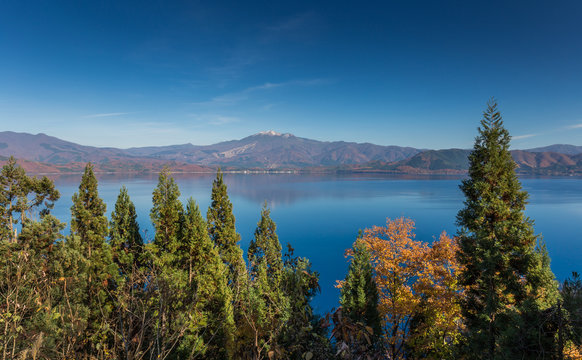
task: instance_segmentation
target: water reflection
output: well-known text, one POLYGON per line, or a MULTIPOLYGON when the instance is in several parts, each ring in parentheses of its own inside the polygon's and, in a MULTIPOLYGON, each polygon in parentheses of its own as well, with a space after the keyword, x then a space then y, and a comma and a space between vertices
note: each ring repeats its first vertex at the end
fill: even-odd
MULTIPOLYGON (((409 196, 430 199, 438 194, 443 195, 443 189, 449 188, 449 182, 459 183, 459 177, 443 176, 380 175, 356 174, 343 175, 317 174, 255 174, 225 173, 224 178, 229 190, 229 194, 242 197, 253 202, 262 203, 266 200, 274 205, 281 204, 292 204, 303 199, 322 198, 348 198, 390 196, 409 196), (448 182, 438 189, 435 189, 436 182, 428 186, 423 186, 427 180, 438 180, 448 182)), ((157 183, 157 174, 97 174, 100 186, 105 187, 115 186, 140 187, 144 185, 150 185, 152 192, 157 183)), ((184 174, 180 173, 172 175, 179 185, 183 193, 190 191, 194 193, 203 188, 210 188, 215 174, 184 174)), ((81 175, 54 175, 50 177, 61 187, 79 186, 81 175)))
MULTIPOLYGON (((246 250, 258 221, 262 203, 267 200, 272 208, 272 216, 277 224, 279 237, 283 244, 291 243, 296 250, 296 254, 310 258, 315 270, 319 272, 322 292, 314 301, 321 311, 326 311, 337 304, 338 293, 333 284, 344 277, 347 267, 344 250, 351 246, 359 229, 384 224, 386 217, 406 216, 415 220, 417 238, 429 242, 443 230, 451 234, 456 232, 455 219, 457 212, 463 205, 463 196, 459 189, 461 177, 439 176, 435 177, 367 175, 259 174, 225 174, 224 179, 227 184, 235 215, 237 230, 242 235, 241 246, 246 250)), ((544 236, 552 261, 552 269, 559 279, 564 279, 573 270, 582 271, 582 229, 579 225, 582 221, 582 178, 522 178, 523 188, 531 194, 526 214, 536 221, 535 231, 544 236)), ((100 195, 107 204, 108 213, 112 209, 121 186, 125 184, 136 207, 141 230, 147 231, 146 238, 152 239, 152 229, 149 215, 153 190, 157 184, 157 174, 146 175, 98 174, 100 195)), ((182 192, 182 202, 191 196, 198 202, 203 214, 210 204, 210 195, 214 174, 173 174, 182 192)), ((68 222, 70 218, 71 196, 77 190, 81 175, 53 176, 62 197, 53 211, 57 217, 68 222)))

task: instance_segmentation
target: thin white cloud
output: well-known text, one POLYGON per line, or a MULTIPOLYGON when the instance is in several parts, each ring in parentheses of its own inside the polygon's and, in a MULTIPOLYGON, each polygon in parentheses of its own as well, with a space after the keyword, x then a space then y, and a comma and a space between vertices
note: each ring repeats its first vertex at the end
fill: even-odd
POLYGON ((517 140, 530 138, 540 135, 538 134, 526 134, 524 135, 512 136, 512 140, 517 140))
POLYGON ((305 13, 299 14, 283 19, 273 24, 264 27, 262 36, 259 40, 265 43, 271 43, 285 41, 301 41, 299 42, 312 41, 318 38, 319 33, 324 29, 324 21, 316 12, 307 12, 305 13))
POLYGON ((315 19, 315 14, 311 12, 305 13, 293 16, 294 17, 287 18, 275 24, 266 27, 266 30, 273 32, 282 32, 295 31, 304 28, 307 24, 315 19))
POLYGON ((230 93, 214 97, 208 101, 198 102, 194 102, 193 105, 214 106, 231 106, 237 104, 250 98, 253 93, 268 91, 273 89, 291 86, 300 86, 304 87, 324 85, 332 82, 328 79, 309 79, 305 80, 293 80, 285 82, 275 83, 267 82, 263 84, 250 87, 247 88, 238 92, 230 93))
POLYGON ((226 116, 215 116, 215 117, 211 119, 208 123, 211 125, 216 125, 218 126, 233 123, 238 122, 241 120, 239 118, 226 116))
POLYGON ((541 133, 527 134, 515 136, 511 136, 513 140, 519 140, 526 139, 539 136, 544 136, 555 133, 563 132, 563 131, 575 129, 582 128, 582 123, 578 123, 580 124, 577 124, 555 128, 541 133))
POLYGON ((120 116, 129 114, 131 113, 125 112, 117 112, 115 113, 103 113, 87 115, 83 116, 83 118, 94 118, 109 117, 120 116))
POLYGON ((279 105, 279 103, 269 103, 260 107, 260 110, 263 111, 268 111, 272 109, 274 107, 279 105))
POLYGON ((242 43, 229 50, 231 52, 230 56, 227 56, 227 60, 221 65, 211 67, 208 69, 209 73, 219 77, 214 80, 220 84, 226 85, 232 80, 240 77, 244 73, 243 70, 264 60, 264 55, 261 50, 253 48, 253 45, 246 43, 242 43))
POLYGON ((273 83, 267 82, 263 84, 251 87, 247 88, 248 89, 243 90, 243 93, 248 93, 256 91, 274 89, 272 88, 277 88, 288 85, 288 83, 273 83))
POLYGON ((241 120, 240 118, 232 116, 227 116, 219 114, 190 114, 189 116, 196 120, 198 122, 203 123, 209 125, 220 126, 233 123, 240 122, 241 120))

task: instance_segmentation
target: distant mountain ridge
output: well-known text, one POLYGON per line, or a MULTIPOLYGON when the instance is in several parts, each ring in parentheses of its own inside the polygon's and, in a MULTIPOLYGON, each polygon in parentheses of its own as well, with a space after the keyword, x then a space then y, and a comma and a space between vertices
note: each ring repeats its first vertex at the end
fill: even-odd
POLYGON ((114 157, 126 157, 122 150, 111 148, 100 148, 81 145, 56 138, 42 133, 34 135, 26 133, 7 132, 0 132, 0 155, 5 156, 14 156, 20 159, 57 164, 64 164, 72 162, 102 162, 114 157))
POLYGON ((297 137, 291 134, 281 134, 270 131, 249 136, 239 140, 228 141, 206 146, 195 146, 190 144, 178 146, 151 148, 136 148, 128 150, 130 154, 151 157, 161 159, 171 159, 207 165, 221 165, 239 167, 279 168, 284 167, 298 168, 310 166, 328 166, 346 164, 357 164, 378 160, 391 162, 404 159, 421 151, 410 147, 388 146, 381 146, 368 143, 358 143, 338 141, 334 142, 325 142, 297 137))
POLYGON ((407 158, 421 151, 412 147, 383 146, 366 143, 358 143, 338 141, 334 142, 326 142, 297 137, 291 134, 282 134, 271 131, 266 131, 237 140, 233 140, 205 146, 188 144, 154 147, 145 147, 125 149, 92 147, 80 145, 43 134, 33 135, 24 133, 0 132, 0 156, 14 156, 18 158, 33 161, 55 164, 64 164, 70 162, 84 162, 105 163, 113 161, 145 159, 172 161, 208 166, 228 166, 240 168, 299 168, 311 166, 327 166, 365 163, 371 161, 381 161, 392 162, 407 158))
MULTIPOLYGON (((370 172, 386 172, 416 174, 463 174, 467 172, 469 164, 468 157, 472 150, 458 149, 445 149, 443 150, 431 150, 425 151, 403 160, 391 163, 379 162, 372 162, 367 164, 355 166, 344 166, 341 170, 347 171, 370 172)), ((569 155, 552 152, 531 152, 520 150, 514 150, 510 152, 517 166, 516 172, 521 175, 582 175, 582 154, 569 155)))
MULTIPOLYGON (((204 146, 188 144, 121 149, 84 146, 43 134, 34 135, 25 133, 0 132, 0 162, 10 156, 26 161, 26 168, 39 172, 55 172, 80 171, 86 162, 93 162, 98 170, 107 172, 124 171, 140 172, 157 171, 166 165, 177 171, 193 172, 210 171, 218 166, 235 170, 268 170, 384 172, 421 174, 464 174, 468 168, 468 155, 471 150, 463 149, 423 150, 410 147, 389 146, 339 141, 327 142, 298 137, 288 133, 282 134, 271 130, 258 133, 239 140, 232 140, 204 146)), ((526 150, 512 150, 519 174, 570 175, 582 175, 582 146, 558 145, 526 150), (556 151, 541 151, 545 149, 556 151)))
POLYGON ((563 154, 568 155, 575 155, 582 154, 582 146, 578 146, 565 144, 555 144, 550 146, 542 147, 535 148, 524 150, 530 152, 551 152, 563 154))

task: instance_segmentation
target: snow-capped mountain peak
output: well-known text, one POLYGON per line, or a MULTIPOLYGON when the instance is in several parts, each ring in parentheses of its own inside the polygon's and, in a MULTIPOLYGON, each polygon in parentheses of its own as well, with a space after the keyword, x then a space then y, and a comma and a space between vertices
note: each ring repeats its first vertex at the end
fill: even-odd
POLYGON ((267 130, 269 131, 262 131, 254 135, 274 136, 277 136, 287 138, 293 136, 292 134, 288 133, 279 133, 272 130, 267 130))

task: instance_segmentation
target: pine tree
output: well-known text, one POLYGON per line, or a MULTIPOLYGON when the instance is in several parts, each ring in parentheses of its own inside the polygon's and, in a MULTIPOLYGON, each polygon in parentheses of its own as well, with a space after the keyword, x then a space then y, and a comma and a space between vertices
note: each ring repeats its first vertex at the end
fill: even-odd
POLYGON ((223 181, 223 175, 220 169, 218 169, 216 178, 213 183, 211 198, 212 202, 207 212, 207 220, 208 232, 213 242, 218 248, 220 256, 229 269, 228 283, 235 287, 239 286, 235 282, 239 281, 246 276, 246 266, 243 257, 243 252, 238 243, 240 240, 240 235, 236 232, 235 223, 235 218, 232 212, 232 204, 228 197, 226 184, 223 181))
POLYGON ((563 330, 563 337, 570 342, 569 347, 577 349, 582 352, 582 280, 579 273, 573 272, 570 278, 566 279, 563 283, 561 290, 563 301, 563 307, 565 311, 563 330))
POLYGON ((99 197, 97 180, 94 174, 92 164, 88 163, 85 168, 81 181, 78 192, 73 195, 72 200, 73 204, 71 208, 71 232, 75 235, 79 237, 87 252, 87 257, 91 259, 93 251, 98 251, 106 246, 105 238, 108 232, 107 227, 108 222, 105 214, 106 210, 106 206, 102 199, 99 197))
POLYGON ((294 249, 287 243, 287 250, 283 256, 284 262, 282 287, 285 294, 289 297, 290 309, 289 319, 279 337, 278 342, 284 351, 280 358, 297 359, 330 359, 335 358, 328 337, 328 331, 326 322, 314 312, 311 301, 320 290, 319 281, 319 273, 312 269, 310 261, 306 258, 299 257, 294 255, 294 249))
POLYGON ((106 206, 98 193, 98 183, 93 171, 93 167, 90 163, 86 165, 79 187, 79 191, 72 196, 73 204, 71 208, 71 234, 74 239, 69 240, 72 244, 76 244, 80 252, 87 263, 83 276, 86 280, 85 298, 79 299, 81 303, 86 304, 89 310, 87 329, 85 333, 85 344, 86 350, 96 355, 102 356, 110 345, 109 317, 112 313, 113 303, 110 293, 111 287, 117 276, 117 267, 113 262, 111 250, 106 241, 106 237, 108 233, 108 221, 105 215, 106 206))
POLYGON ((381 336, 381 327, 380 316, 378 310, 378 291, 374 281, 369 250, 362 241, 360 236, 353 245, 352 258, 346 278, 342 284, 340 296, 340 304, 343 309, 343 313, 349 317, 354 322, 360 322, 372 329, 375 336, 381 336))
POLYGON ((366 245, 362 240, 362 231, 360 230, 352 249, 348 251, 346 256, 351 256, 348 273, 344 281, 340 281, 336 287, 340 287, 340 307, 332 315, 334 326, 332 334, 336 341, 336 347, 341 358, 379 358, 382 350, 380 339, 382 330, 380 316, 378 309, 379 299, 378 289, 374 280, 370 254, 366 245))
POLYGON ((24 358, 28 352, 39 358, 49 358, 59 346, 60 339, 58 319, 61 315, 57 308, 57 304, 59 284, 55 269, 59 264, 56 248, 57 241, 62 238, 60 231, 66 226, 48 212, 59 196, 52 182, 46 178, 39 179, 28 176, 12 157, 3 168, 0 177, 0 211, 1 216, 0 244, 0 329, 0 359, 24 358), (22 225, 19 235, 9 227, 19 223, 22 225), (40 214, 40 220, 35 214, 40 214))
POLYGON ((181 229, 180 243, 178 253, 180 258, 178 267, 187 275, 187 283, 184 287, 184 297, 182 301, 185 306, 186 311, 190 314, 186 333, 179 347, 180 352, 184 358, 190 358, 195 355, 203 355, 207 358, 220 359, 230 358, 232 354, 234 345, 234 323, 232 301, 232 292, 227 283, 227 270, 220 257, 217 249, 208 235, 206 224, 196 203, 191 197, 187 203, 181 229))
POLYGON ((114 261, 120 266, 122 273, 126 273, 134 266, 140 267, 142 263, 142 255, 144 243, 139 231, 139 226, 137 222, 137 216, 135 206, 131 201, 126 187, 124 185, 120 190, 115 206, 114 210, 111 215, 111 219, 109 227, 109 237, 114 261))
POLYGON ((155 231, 154 241, 151 245, 151 260, 152 271, 156 274, 152 289, 156 292, 154 296, 155 322, 155 333, 152 357, 163 357, 176 354, 175 345, 180 343, 188 326, 188 319, 187 304, 184 304, 184 290, 187 285, 187 272, 179 266, 184 256, 180 252, 180 229, 184 216, 183 206, 179 200, 180 192, 177 185, 171 176, 168 168, 164 168, 159 175, 158 185, 154 190, 152 199, 153 205, 150 215, 155 231))
POLYGON ((58 190, 56 190, 52 181, 45 177, 40 179, 27 176, 24 169, 16 164, 16 160, 11 156, 6 165, 3 166, 0 175, 0 240, 7 240, 15 243, 17 239, 17 223, 24 227, 33 210, 37 211, 41 217, 48 214, 60 196, 58 190))
POLYGON ((143 314, 146 296, 144 288, 149 274, 146 265, 144 253, 144 243, 139 231, 135 206, 130 199, 127 189, 124 185, 120 190, 109 224, 109 243, 111 248, 113 260, 118 267, 120 275, 114 285, 113 295, 115 308, 112 316, 113 322, 111 326, 115 335, 115 351, 127 358, 132 358, 132 354, 139 353, 140 342, 133 341, 144 331, 143 321, 138 314, 143 314))
POLYGON ((509 151, 510 136, 504 125, 495 101, 491 99, 484 113, 473 150, 469 157, 469 178, 463 181, 460 187, 465 196, 464 208, 457 214, 457 223, 460 228, 458 234, 460 246, 459 261, 464 267, 461 276, 461 285, 468 287, 462 306, 468 330, 468 340, 471 357, 491 359, 531 356, 539 349, 534 325, 528 319, 532 313, 539 313, 555 303, 557 295, 557 287, 549 266, 549 261, 538 246, 539 238, 534 234, 533 221, 524 215, 528 194, 522 190, 515 172, 515 164, 509 151))
POLYGON ((170 255, 175 251, 178 245, 178 237, 179 233, 180 219, 183 209, 181 202, 179 200, 180 192, 178 187, 174 180, 171 176, 168 168, 164 168, 160 173, 157 187, 154 191, 152 200, 153 204, 150 214, 155 230, 154 244, 157 249, 170 255))
POLYGON ((269 353, 280 358, 282 349, 277 339, 286 325, 289 318, 291 309, 289 296, 285 293, 282 285, 284 278, 281 248, 276 231, 276 225, 270 216, 270 211, 265 203, 261 213, 261 218, 257 225, 254 238, 251 242, 247 254, 250 266, 250 277, 242 304, 245 323, 247 327, 245 332, 249 337, 249 343, 246 347, 252 354, 253 358, 258 359, 269 353))
POLYGON ((240 355, 239 350, 244 351, 245 337, 243 326, 245 316, 242 304, 248 299, 243 298, 249 294, 244 291, 248 286, 248 279, 246 267, 243 257, 243 252, 238 243, 241 239, 240 235, 236 232, 235 223, 235 218, 232 212, 232 204, 228 198, 227 187, 223 180, 222 172, 219 167, 216 178, 213 182, 211 197, 211 204, 207 212, 207 227, 210 238, 217 249, 220 257, 224 264, 227 270, 227 282, 233 296, 232 300, 234 316, 234 321, 237 331, 235 335, 236 352, 240 355))
POLYGON ((254 238, 249 245, 248 254, 248 260, 252 268, 250 273, 255 273, 256 271, 255 267, 264 260, 270 276, 275 277, 280 275, 283 265, 281 249, 282 249, 276 233, 276 225, 270 216, 270 212, 265 201, 265 203, 261 212, 261 218, 255 231, 254 238))

